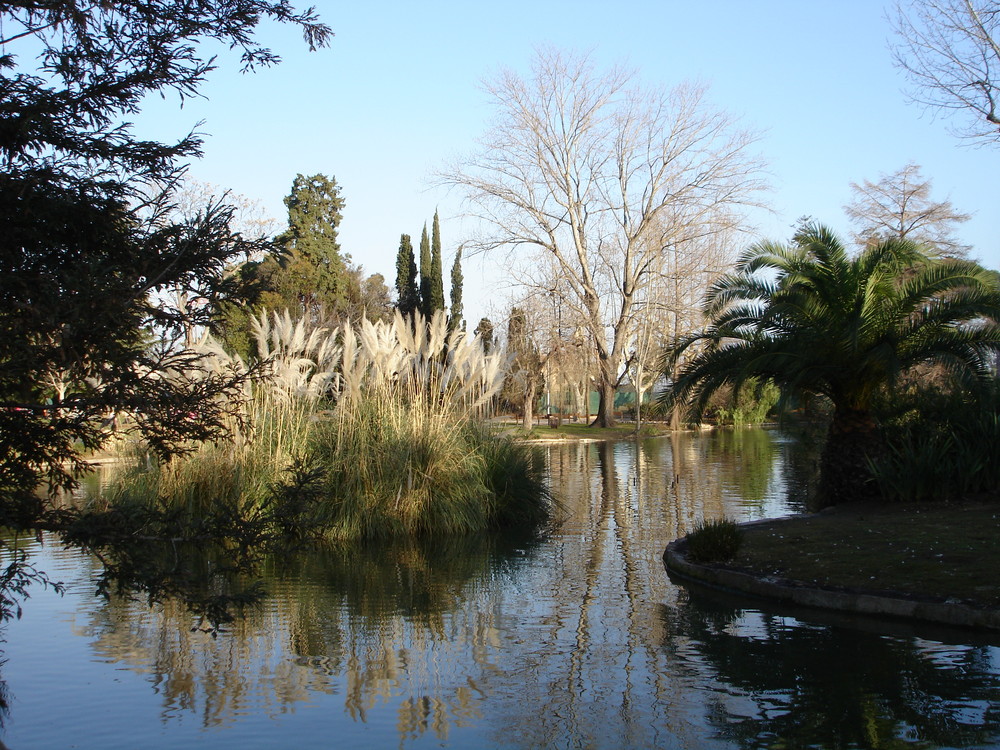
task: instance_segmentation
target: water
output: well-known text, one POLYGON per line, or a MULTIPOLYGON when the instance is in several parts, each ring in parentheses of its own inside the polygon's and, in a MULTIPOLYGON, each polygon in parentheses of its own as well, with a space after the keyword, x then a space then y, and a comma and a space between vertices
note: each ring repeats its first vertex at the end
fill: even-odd
POLYGON ((11 706, 3 736, 10 748, 261 748, 396 747, 599 748, 1000 747, 1000 653, 995 642, 969 633, 775 607, 673 585, 662 570, 662 548, 704 517, 760 518, 797 512, 813 463, 788 434, 757 430, 615 443, 546 446, 553 482, 566 507, 554 533, 544 539, 494 538, 392 546, 269 560, 264 578, 271 594, 264 606, 217 637, 196 630, 183 607, 93 597, 96 562, 48 543, 34 549, 38 565, 69 585, 65 597, 36 589, 22 619, 6 627, 4 678, 11 706))

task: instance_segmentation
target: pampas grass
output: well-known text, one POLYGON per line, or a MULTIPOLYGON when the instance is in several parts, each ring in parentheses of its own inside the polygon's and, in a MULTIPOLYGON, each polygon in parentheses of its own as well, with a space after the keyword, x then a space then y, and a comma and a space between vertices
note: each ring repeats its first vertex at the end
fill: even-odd
MULTIPOLYGON (((198 446, 190 455, 161 466, 134 461, 122 475, 111 495, 121 500, 166 503, 197 512, 219 502, 242 511, 271 505, 286 469, 301 459, 323 470, 322 497, 315 522, 329 538, 350 539, 438 533, 465 534, 499 526, 536 524, 546 516, 551 500, 531 449, 485 428, 483 423, 501 386, 506 362, 500 354, 486 354, 478 337, 448 329, 446 315, 438 313, 429 321, 396 317, 391 323, 363 321, 356 327, 346 324, 333 331, 309 326, 286 313, 262 313, 253 323, 262 375, 248 383, 240 416, 232 425, 233 440, 198 446)), ((226 353, 207 335, 198 345, 208 367, 247 368, 244 363, 226 353)))

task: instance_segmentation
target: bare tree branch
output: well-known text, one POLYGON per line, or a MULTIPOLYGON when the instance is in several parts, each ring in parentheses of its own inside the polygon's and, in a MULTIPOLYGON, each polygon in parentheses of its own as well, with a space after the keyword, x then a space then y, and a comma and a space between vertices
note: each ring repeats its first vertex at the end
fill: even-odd
POLYGON ((904 4, 897 0, 893 22, 899 42, 891 48, 896 64, 905 72, 913 87, 909 93, 911 100, 933 110, 956 111, 960 114, 954 131, 960 137, 979 143, 1000 141, 1000 112, 997 108, 1000 85, 996 75, 1000 69, 1000 5, 994 0, 918 0, 904 4))
MULTIPOLYGON (((731 117, 707 105, 705 87, 685 84, 669 91, 638 87, 631 72, 618 68, 599 74, 588 57, 543 50, 539 52, 529 79, 505 70, 483 87, 496 103, 498 117, 475 155, 439 174, 440 183, 463 188, 474 215, 488 224, 491 234, 480 241, 482 250, 530 245, 555 262, 562 289, 582 313, 596 356, 601 403, 599 422, 611 425, 614 388, 621 378, 634 319, 633 308, 664 262, 688 243, 731 227, 739 208, 755 205, 763 185, 760 159, 750 152, 756 136, 738 127, 731 117)), ((540 274, 548 274, 548 264, 537 263, 540 274)))
POLYGON ((931 181, 923 179, 919 165, 911 162, 892 174, 882 174, 877 184, 867 180, 861 184, 851 183, 854 199, 844 207, 845 212, 856 228, 854 239, 863 246, 893 238, 909 240, 923 245, 934 254, 951 257, 965 257, 970 247, 961 244, 954 235, 955 225, 969 220, 972 216, 957 211, 949 201, 934 201, 930 199, 931 181))

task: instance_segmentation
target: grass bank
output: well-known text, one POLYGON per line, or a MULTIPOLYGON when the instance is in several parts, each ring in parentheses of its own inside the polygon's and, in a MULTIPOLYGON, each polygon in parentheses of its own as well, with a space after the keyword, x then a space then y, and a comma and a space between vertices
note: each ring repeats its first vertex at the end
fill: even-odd
POLYGON ((1000 498, 987 502, 874 506, 846 504, 816 515, 769 521, 745 527, 741 550, 731 564, 759 575, 771 575, 820 586, 956 600, 986 607, 1000 607, 1000 498))
MULTIPOLYGON (((555 505, 545 480, 543 463, 534 447, 497 431, 484 420, 504 377, 502 356, 485 352, 479 339, 448 329, 447 317, 438 312, 430 322, 397 317, 391 322, 346 324, 331 332, 285 314, 262 314, 254 323, 260 372, 226 408, 233 418, 228 439, 192 444, 188 453, 169 462, 153 461, 144 443, 125 443, 133 460, 123 461, 100 501, 109 507, 170 512, 196 526, 209 517, 291 535, 339 540, 476 533, 506 527, 537 528, 547 520, 555 505)), ((207 336, 200 344, 206 368, 250 372, 207 336)))

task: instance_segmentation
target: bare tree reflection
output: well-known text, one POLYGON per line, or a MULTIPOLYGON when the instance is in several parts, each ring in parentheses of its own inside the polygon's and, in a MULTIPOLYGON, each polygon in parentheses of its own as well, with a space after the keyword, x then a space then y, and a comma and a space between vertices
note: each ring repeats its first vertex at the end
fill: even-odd
POLYGON ((183 714, 211 727, 231 725, 249 714, 283 716, 319 703, 334 714, 331 732, 362 728, 377 745, 423 743, 517 747, 581 747, 608 746, 710 748, 987 746, 999 744, 996 649, 940 647, 928 635, 884 637, 837 625, 807 625, 793 618, 702 598, 670 583, 661 566, 662 548, 701 520, 729 516, 740 519, 789 507, 780 499, 808 473, 808 461, 789 467, 794 446, 782 433, 762 432, 757 436, 691 434, 653 440, 547 446, 549 476, 565 512, 546 539, 494 537, 425 541, 270 556, 263 565, 268 600, 215 639, 192 629, 191 613, 169 601, 153 609, 121 597, 90 609, 81 631, 101 658, 143 674, 155 690, 165 724, 183 714))

